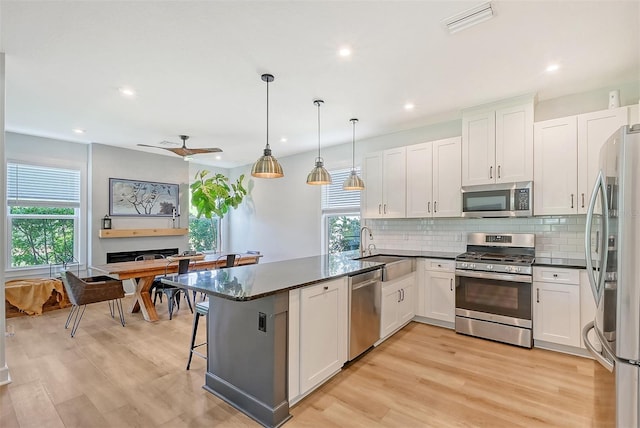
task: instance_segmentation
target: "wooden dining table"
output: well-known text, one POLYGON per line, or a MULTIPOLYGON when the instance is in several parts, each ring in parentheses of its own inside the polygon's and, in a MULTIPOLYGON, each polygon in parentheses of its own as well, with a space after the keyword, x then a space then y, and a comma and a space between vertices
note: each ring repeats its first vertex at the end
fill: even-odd
MULTIPOLYGON (((118 280, 134 279, 136 283, 135 296, 135 301, 131 310, 132 314, 141 311, 145 320, 152 322, 159 319, 156 309, 149 292, 156 276, 177 273, 180 261, 189 260, 189 271, 222 268, 226 267, 226 258, 220 254, 199 254, 190 256, 173 256, 161 259, 119 262, 91 266, 90 269, 118 280)), ((261 254, 243 253, 236 261, 236 266, 258 263, 261 254)))

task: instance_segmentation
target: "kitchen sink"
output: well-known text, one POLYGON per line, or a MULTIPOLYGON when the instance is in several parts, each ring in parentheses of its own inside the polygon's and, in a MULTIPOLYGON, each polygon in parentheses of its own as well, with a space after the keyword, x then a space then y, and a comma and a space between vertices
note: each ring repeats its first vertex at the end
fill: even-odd
POLYGON ((357 259, 360 260, 381 263, 383 264, 382 271, 382 282, 390 281, 415 271, 415 266, 414 259, 400 256, 377 255, 362 257, 357 259))

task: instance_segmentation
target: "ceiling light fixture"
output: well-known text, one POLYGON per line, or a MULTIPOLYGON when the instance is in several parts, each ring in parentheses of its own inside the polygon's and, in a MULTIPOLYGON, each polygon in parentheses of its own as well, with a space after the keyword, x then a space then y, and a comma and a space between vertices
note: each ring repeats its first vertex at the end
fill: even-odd
POLYGON ((306 182, 311 185, 322 185, 331 184, 332 182, 331 176, 328 171, 324 168, 320 150, 320 107, 325 101, 318 99, 313 102, 318 108, 318 156, 315 161, 315 166, 309 174, 308 174, 306 182))
POLYGON ((546 70, 548 73, 552 73, 558 71, 560 67, 560 65, 556 63, 552 63, 554 64, 549 64, 546 69, 546 70))
POLYGON ((352 169, 349 177, 345 181, 343 185, 343 190, 364 190, 365 186, 364 182, 357 174, 355 166, 355 129, 358 118, 353 118, 349 121, 351 121, 353 125, 352 150, 352 169))
POLYGON ((415 107, 416 106, 412 103, 407 103, 404 105, 404 109, 410 111, 408 110, 413 110, 415 107))
POLYGON ((73 129, 73 132, 77 134, 84 134, 86 131, 83 129, 75 128, 77 129, 73 129))
POLYGON ((270 74, 262 74, 261 79, 266 83, 267 91, 266 102, 267 100, 266 119, 266 145, 263 154, 252 166, 251 175, 257 178, 279 178, 284 176, 283 170, 276 158, 272 156, 269 141, 269 83, 274 81, 274 76, 270 74))
POLYGON ((344 47, 339 49, 339 52, 338 52, 341 57, 349 57, 351 54, 352 53, 350 48, 348 47, 344 47))
POLYGON ((119 91, 123 96, 131 98, 135 96, 136 94, 136 92, 132 89, 128 87, 121 87, 120 86, 119 91))
POLYGON ((464 30, 487 20, 493 17, 493 11, 491 2, 486 2, 445 19, 443 22, 451 34, 464 30))

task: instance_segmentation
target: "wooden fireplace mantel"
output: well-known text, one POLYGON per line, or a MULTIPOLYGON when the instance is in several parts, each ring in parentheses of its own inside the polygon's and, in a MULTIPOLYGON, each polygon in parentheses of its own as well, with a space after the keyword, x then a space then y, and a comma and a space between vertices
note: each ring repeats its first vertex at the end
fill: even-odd
POLYGON ((188 228, 154 228, 152 229, 103 229, 99 230, 99 238, 120 238, 141 237, 164 236, 173 236, 188 235, 188 228))

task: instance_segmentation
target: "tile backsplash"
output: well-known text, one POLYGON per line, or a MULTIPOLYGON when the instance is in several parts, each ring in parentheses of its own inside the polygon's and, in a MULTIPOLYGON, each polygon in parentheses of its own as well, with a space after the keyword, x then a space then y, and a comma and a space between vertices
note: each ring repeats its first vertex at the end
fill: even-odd
POLYGON ((423 251, 464 252, 466 248, 466 236, 468 232, 523 233, 534 233, 536 237, 536 257, 575 258, 584 260, 584 233, 586 216, 581 215, 573 216, 546 216, 526 218, 494 218, 472 219, 460 218, 438 219, 366 219, 365 224, 371 228, 374 238, 372 242, 378 248, 423 251))

